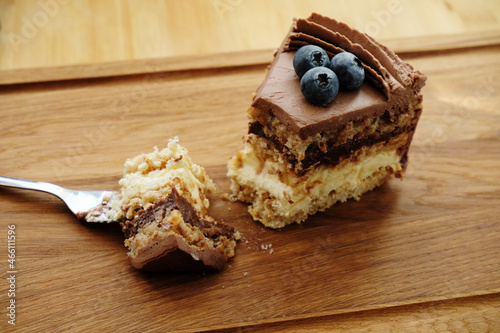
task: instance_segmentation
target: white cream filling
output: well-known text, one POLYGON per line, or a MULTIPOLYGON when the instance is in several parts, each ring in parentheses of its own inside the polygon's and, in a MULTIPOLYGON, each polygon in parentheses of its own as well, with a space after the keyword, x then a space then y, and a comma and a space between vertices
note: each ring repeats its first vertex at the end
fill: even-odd
MULTIPOLYGON (((392 168, 394 172, 401 171, 400 158, 397 153, 397 149, 383 151, 378 153, 365 156, 357 163, 346 161, 334 167, 321 166, 301 177, 297 176, 286 171, 284 166, 269 159, 263 162, 257 157, 251 145, 246 145, 244 149, 237 154, 243 163, 238 165, 234 162, 229 165, 229 176, 235 180, 238 184, 254 188, 257 195, 266 193, 277 199, 274 204, 281 207, 275 207, 282 212, 286 211, 285 216, 290 216, 301 210, 308 210, 307 206, 316 201, 322 201, 334 191, 338 192, 355 193, 357 188, 362 186, 363 182, 369 177, 381 169, 392 168), (279 172, 287 178, 284 182, 280 180, 279 172)), ((348 197, 339 199, 345 201, 348 197)))

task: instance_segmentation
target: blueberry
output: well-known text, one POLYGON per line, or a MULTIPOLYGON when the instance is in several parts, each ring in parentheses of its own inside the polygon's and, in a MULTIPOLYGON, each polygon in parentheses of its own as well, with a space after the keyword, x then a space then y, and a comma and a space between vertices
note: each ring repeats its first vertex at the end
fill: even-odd
POLYGON ((337 76, 333 71, 326 67, 315 67, 305 73, 300 81, 300 85, 302 93, 309 103, 319 106, 325 105, 331 102, 337 95, 339 88, 339 82, 337 76))
POLYGON ((359 88, 362 84, 364 80, 365 76, 364 68, 360 60, 353 54, 349 52, 342 52, 337 54, 331 59, 329 67, 337 74, 340 84, 340 88, 348 90, 353 90, 359 88))
POLYGON ((296 73, 300 78, 311 68, 323 66, 328 67, 330 61, 328 56, 326 52, 320 47, 313 45, 305 45, 297 50, 294 56, 293 62, 293 66, 296 73))

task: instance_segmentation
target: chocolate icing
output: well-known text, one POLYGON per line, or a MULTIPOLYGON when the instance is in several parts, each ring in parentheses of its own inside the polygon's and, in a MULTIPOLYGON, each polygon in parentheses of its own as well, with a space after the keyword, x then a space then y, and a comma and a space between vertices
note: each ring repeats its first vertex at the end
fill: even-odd
POLYGON ((150 242, 146 245, 140 248, 135 256, 128 256, 133 267, 146 271, 158 272, 163 271, 175 272, 182 271, 196 271, 210 269, 221 270, 227 261, 226 255, 223 250, 217 249, 203 250, 195 246, 189 244, 179 235, 175 234, 171 234, 166 237, 150 242))
POLYGON ((369 36, 351 28, 344 24, 317 14, 313 14, 307 19, 296 19, 277 53, 263 82, 257 91, 253 106, 263 110, 269 110, 284 124, 303 138, 325 131, 331 131, 341 127, 350 121, 379 116, 386 111, 393 113, 400 109, 407 109, 409 100, 416 99, 426 80, 424 75, 402 60, 394 53, 369 36), (344 51, 352 52, 364 63, 367 78, 359 90, 351 91, 340 91, 334 101, 325 107, 314 106, 306 101, 300 90, 300 81, 293 69, 292 63, 295 50, 305 44, 314 44, 322 47, 331 55, 344 51))
MULTIPOLYGON (((150 271, 192 271, 204 269, 222 269, 227 260, 224 250, 216 248, 202 248, 188 244, 182 236, 177 234, 170 234, 165 237, 152 239, 146 245, 139 248, 136 255, 129 255, 130 261, 135 268, 150 271)), ((219 237, 234 238, 234 229, 230 226, 201 218, 194 208, 174 188, 169 196, 146 210, 141 210, 132 221, 121 222, 122 228, 126 238, 134 237, 141 228, 158 220, 162 220, 166 213, 172 209, 178 209, 181 213, 185 222, 200 229, 206 237, 215 239, 219 237)))

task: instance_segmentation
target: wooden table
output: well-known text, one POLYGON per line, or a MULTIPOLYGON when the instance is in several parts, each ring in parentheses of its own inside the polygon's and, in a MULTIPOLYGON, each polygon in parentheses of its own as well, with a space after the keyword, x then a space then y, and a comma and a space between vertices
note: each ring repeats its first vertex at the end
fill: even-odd
POLYGON ((128 263, 119 225, 85 224, 76 220, 58 199, 42 193, 0 188, 0 256, 2 263, 1 330, 14 329, 21 332, 70 331, 191 331, 212 330, 245 332, 278 331, 398 332, 461 331, 495 332, 500 330, 500 89, 500 30, 498 5, 486 1, 473 7, 464 2, 366 2, 361 10, 358 2, 328 4, 234 1, 196 2, 196 8, 205 7, 202 15, 184 2, 145 2, 142 7, 131 1, 57 1, 1 2, 0 113, 2 119, 0 139, 0 175, 53 182, 74 189, 117 189, 124 160, 163 144, 177 134, 196 162, 204 166, 218 188, 212 198, 211 214, 240 230, 243 237, 232 260, 220 274, 151 275, 135 271, 128 263), (313 8, 373 32, 429 78, 424 91, 424 111, 411 149, 408 175, 404 181, 393 180, 358 201, 337 205, 302 224, 277 231, 267 230, 251 220, 243 204, 227 202, 220 197, 229 190, 225 163, 240 146, 246 127, 245 113, 252 93, 264 78, 266 66, 290 23, 290 16, 306 16, 313 8), (9 32, 22 33, 24 17, 40 24, 38 32, 15 52, 7 38, 9 32), (10 224, 15 226, 15 267, 9 268, 7 238, 10 224), (178 36, 187 21, 204 27, 191 30, 189 41, 178 36), (10 300, 15 300, 16 327, 7 324, 10 300), (157 16, 164 18, 169 30, 153 19, 157 16), (256 27, 267 27, 264 35, 256 27), (112 7, 114 15, 104 13, 112 7))

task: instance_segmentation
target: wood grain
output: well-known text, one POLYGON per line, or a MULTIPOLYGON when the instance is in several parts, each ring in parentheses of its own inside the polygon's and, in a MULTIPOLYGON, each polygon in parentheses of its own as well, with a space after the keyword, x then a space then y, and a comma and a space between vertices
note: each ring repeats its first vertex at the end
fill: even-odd
POLYGON ((0 2, 0 70, 36 68, 157 58, 172 56, 191 56, 272 49, 278 47, 289 28, 292 17, 306 17, 315 11, 346 23, 383 41, 413 37, 423 39, 437 35, 456 35, 497 31, 500 27, 500 6, 498 1, 486 0, 469 1, 465 0, 421 0, 417 1, 399 0, 251 0, 144 0, 140 1, 128 0, 18 0, 0 2))
MULTIPOLYGON (((147 274, 134 270, 128 263, 119 226, 87 224, 77 221, 57 198, 40 193, 0 188, 0 228, 6 233, 9 223, 17 226, 17 326, 22 331, 163 331, 237 330, 242 331, 274 330, 278 327, 301 330, 311 327, 320 330, 331 325, 359 332, 359 324, 378 317, 372 328, 379 331, 386 329, 388 320, 399 319, 397 327, 424 331, 428 327, 438 330, 447 318, 453 326, 471 322, 478 327, 486 322, 493 331, 500 327, 497 313, 500 290, 500 226, 498 222, 500 194, 500 81, 500 45, 410 54, 404 57, 430 77, 424 91, 424 110, 411 150, 408 175, 404 181, 394 180, 364 196, 360 202, 351 201, 309 218, 306 224, 291 226, 279 231, 269 230, 252 221, 243 204, 227 202, 220 197, 229 189, 225 163, 241 145, 241 139, 246 130, 246 112, 252 93, 264 78, 266 65, 259 64, 217 68, 158 72, 100 78, 6 85, 0 91, 1 118, 0 145, 1 175, 53 182, 74 189, 117 189, 124 159, 166 144, 169 137, 179 136, 182 144, 188 148, 194 161, 204 166, 219 190, 212 198, 211 214, 240 230, 243 236, 235 258, 218 274, 147 274), (456 309, 462 309, 473 317, 466 318, 456 309)), ((6 258, 6 238, 1 237, 2 253, 0 257, 6 258)), ((8 300, 3 296, 0 305, 4 310, 8 300)))
POLYGON ((496 332, 500 324, 500 298, 497 294, 472 297, 461 298, 401 306, 321 317, 317 318, 259 325, 240 328, 239 332, 333 332, 446 332, 496 332))
MULTIPOLYGON (((268 64, 271 60, 275 50, 257 50, 253 51, 224 53, 213 56, 202 55, 188 56, 176 56, 168 57, 168 62, 163 58, 154 58, 135 60, 126 60, 109 62, 74 65, 53 66, 37 68, 31 68, 4 70, 0 78, 0 85, 27 83, 88 78, 94 78, 140 74, 146 73, 151 74, 172 71, 223 68, 230 67, 268 64)), ((486 33, 468 33, 456 35, 443 35, 428 37, 417 37, 402 39, 387 40, 385 44, 392 50, 400 54, 436 51, 455 50, 459 48, 470 48, 500 44, 500 30, 486 33)))

